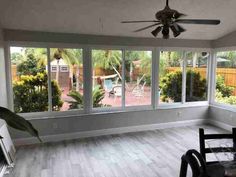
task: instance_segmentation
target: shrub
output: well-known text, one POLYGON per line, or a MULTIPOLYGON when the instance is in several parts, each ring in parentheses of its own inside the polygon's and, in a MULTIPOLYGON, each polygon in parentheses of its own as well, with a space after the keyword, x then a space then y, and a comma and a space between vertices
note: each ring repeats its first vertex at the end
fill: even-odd
MULTIPOLYGON (((170 99, 174 101, 175 102, 181 102, 182 92, 182 72, 180 71, 175 71, 177 72, 172 72, 167 74, 166 76, 161 79, 160 84, 160 85, 162 92, 163 97, 162 98, 163 101, 166 101, 170 99)), ((186 101, 196 101, 205 100, 206 98, 206 80, 202 78, 201 77, 199 72, 191 71, 193 70, 189 70, 187 71, 186 80, 186 101)))
POLYGON ((167 74, 165 77, 161 78, 160 86, 163 97, 162 96, 162 101, 168 101, 166 100, 171 99, 175 101, 175 102, 179 102, 181 101, 182 85, 182 73, 179 71, 175 71, 177 72, 172 72, 167 74))
MULTIPOLYGON (((68 101, 68 102, 70 105, 70 109, 79 109, 83 108, 84 104, 83 97, 83 95, 77 91, 73 90, 69 92, 68 97, 69 95, 72 99, 73 97, 73 101, 68 101)), ((93 107, 108 107, 111 105, 106 105, 101 103, 101 102, 105 96, 105 92, 98 84, 93 90, 92 94, 93 100, 93 107)))
MULTIPOLYGON (((38 112, 47 111, 48 109, 48 89, 47 76, 46 72, 40 72, 42 73, 38 73, 35 75, 21 75, 19 81, 15 81, 13 84, 14 102, 14 108, 15 112, 21 112, 25 113, 30 112, 38 112)), ((52 88, 52 102, 53 110, 57 110, 60 109, 63 103, 60 98, 61 94, 61 92, 55 80, 51 82, 52 88)))
POLYGON ((224 97, 222 93, 221 93, 217 88, 215 96, 217 102, 222 103, 233 105, 236 105, 236 96, 234 96, 224 97))
POLYGON ((223 76, 219 75, 217 75, 216 80, 216 89, 221 93, 223 97, 228 97, 232 95, 233 93, 234 88, 229 86, 225 85, 225 80, 223 76))

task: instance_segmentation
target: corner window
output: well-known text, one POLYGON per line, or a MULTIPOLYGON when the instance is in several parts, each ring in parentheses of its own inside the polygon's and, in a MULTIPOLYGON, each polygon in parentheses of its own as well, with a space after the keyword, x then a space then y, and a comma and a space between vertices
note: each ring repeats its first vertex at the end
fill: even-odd
POLYGON ((216 71, 216 81, 215 100, 218 104, 219 103, 227 104, 235 106, 236 104, 236 51, 224 51, 220 52, 217 52, 216 57, 216 64, 217 62, 216 71))

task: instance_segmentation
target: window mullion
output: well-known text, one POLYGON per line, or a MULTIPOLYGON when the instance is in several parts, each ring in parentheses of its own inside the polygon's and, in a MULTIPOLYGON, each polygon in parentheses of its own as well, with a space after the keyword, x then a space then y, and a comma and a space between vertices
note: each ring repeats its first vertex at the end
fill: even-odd
POLYGON ((152 77, 151 75, 152 81, 151 85, 152 87, 152 105, 155 110, 159 104, 159 99, 160 101, 159 94, 159 66, 160 56, 160 52, 159 48, 154 48, 156 49, 152 50, 152 77))
POLYGON ((48 78, 48 102, 49 106, 48 111, 51 112, 52 110, 52 94, 51 79, 51 70, 50 55, 50 48, 47 47, 47 64, 48 78))
POLYGON ((209 79, 208 83, 209 83, 208 89, 209 99, 208 97, 209 103, 213 103, 215 99, 215 95, 216 83, 216 62, 217 64, 216 59, 216 53, 213 49, 210 54, 209 71, 209 79))
POLYGON ((125 50, 122 50, 122 109, 125 109, 125 88, 126 90, 125 85, 126 87, 125 82, 125 61, 126 59, 125 54, 125 50))
POLYGON ((183 60, 182 75, 182 103, 183 105, 186 101, 186 62, 187 58, 186 55, 186 51, 183 51, 183 60))
POLYGON ((84 90, 83 88, 84 92, 84 111, 86 113, 90 113, 92 109, 93 104, 92 101, 92 59, 91 52, 92 52, 90 48, 89 47, 85 47, 83 50, 83 65, 84 67, 83 72, 84 90))

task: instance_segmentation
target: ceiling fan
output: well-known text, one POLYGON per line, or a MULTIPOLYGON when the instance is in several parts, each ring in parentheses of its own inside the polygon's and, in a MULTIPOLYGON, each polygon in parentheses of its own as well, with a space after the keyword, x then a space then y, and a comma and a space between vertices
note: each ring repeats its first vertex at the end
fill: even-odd
POLYGON ((211 25, 216 25, 220 24, 220 20, 204 19, 179 19, 182 17, 187 15, 181 13, 176 10, 170 8, 168 3, 169 1, 170 0, 166 0, 166 5, 164 9, 160 11, 159 11, 155 14, 156 20, 138 21, 123 21, 120 23, 141 23, 146 22, 155 23, 153 24, 145 27, 134 31, 135 32, 137 32, 145 30, 151 28, 155 26, 159 26, 156 28, 151 32, 154 37, 158 37, 157 36, 161 31, 163 35, 163 39, 168 39, 169 37, 169 33, 170 29, 173 33, 173 36, 176 37, 180 35, 181 33, 186 31, 180 24, 192 24, 211 25))

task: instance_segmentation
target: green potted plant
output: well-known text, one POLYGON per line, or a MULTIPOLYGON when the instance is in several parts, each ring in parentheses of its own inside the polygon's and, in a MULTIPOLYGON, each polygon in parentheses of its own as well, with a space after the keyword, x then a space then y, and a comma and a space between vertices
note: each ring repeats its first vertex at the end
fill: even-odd
POLYGON ((31 135, 35 137, 41 142, 43 142, 42 141, 39 136, 38 131, 34 128, 32 124, 21 116, 13 112, 6 108, 0 106, 0 119, 2 119, 6 121, 7 125, 15 129, 28 132, 31 135))

